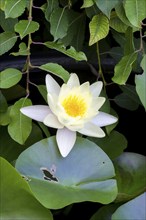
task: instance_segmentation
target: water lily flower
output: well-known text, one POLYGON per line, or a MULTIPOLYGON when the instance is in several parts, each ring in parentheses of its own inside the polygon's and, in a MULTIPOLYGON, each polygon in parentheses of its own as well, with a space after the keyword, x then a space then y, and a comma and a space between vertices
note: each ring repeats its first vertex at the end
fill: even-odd
POLYGON ((47 74, 46 79, 47 95, 48 105, 37 105, 24 107, 20 109, 23 114, 35 120, 42 122, 47 126, 57 129, 56 139, 57 141, 58 147, 62 156, 66 157, 74 146, 76 139, 76 132, 80 133, 87 136, 98 137, 100 138, 105 136, 105 134, 101 127, 111 124, 115 123, 117 120, 117 118, 109 114, 99 111, 99 110, 105 101, 105 97, 99 97, 103 85, 102 81, 98 81, 90 85, 88 81, 80 85, 78 76, 74 73, 72 73, 67 83, 65 83, 61 86, 55 81, 51 75, 47 74))

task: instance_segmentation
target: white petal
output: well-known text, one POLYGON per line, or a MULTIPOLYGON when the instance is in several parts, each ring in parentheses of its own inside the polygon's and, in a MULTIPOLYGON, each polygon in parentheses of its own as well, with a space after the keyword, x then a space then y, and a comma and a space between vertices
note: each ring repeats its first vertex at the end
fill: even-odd
POLYGON ((44 118, 49 114, 51 113, 51 111, 49 107, 50 106, 40 105, 33 105, 35 106, 30 106, 24 107, 20 109, 21 113, 22 113, 27 116, 33 119, 38 121, 43 122, 44 118))
POLYGON ((84 135, 90 136, 93 137, 104 137, 105 135, 105 134, 101 128, 90 122, 87 123, 83 126, 85 127, 78 131, 78 132, 84 135))
POLYGON ((46 82, 47 92, 50 93, 58 95, 60 91, 60 87, 58 83, 55 81, 51 75, 47 74, 46 77, 46 82))
POLYGON ((44 124, 50 127, 55 128, 62 128, 65 126, 63 125, 58 121, 57 117, 53 114, 50 114, 46 116, 43 122, 44 124))
POLYGON ((103 85, 102 81, 99 81, 94 83, 90 86, 90 90, 93 96, 95 97, 99 96, 102 89, 103 85))
POLYGON ((78 74, 72 73, 70 76, 69 80, 68 80, 67 84, 69 87, 70 88, 76 87, 80 85, 79 79, 77 75, 78 74))
POLYGON ((68 130, 70 129, 64 128, 62 129, 58 129, 57 131, 56 138, 59 150, 62 156, 65 157, 67 156, 73 147, 75 143, 76 139, 76 132, 72 131, 68 130))
POLYGON ((92 123, 93 123, 98 126, 101 127, 112 124, 116 122, 117 122, 118 119, 115 117, 109 114, 103 112, 99 112, 97 116, 92 119, 92 123))

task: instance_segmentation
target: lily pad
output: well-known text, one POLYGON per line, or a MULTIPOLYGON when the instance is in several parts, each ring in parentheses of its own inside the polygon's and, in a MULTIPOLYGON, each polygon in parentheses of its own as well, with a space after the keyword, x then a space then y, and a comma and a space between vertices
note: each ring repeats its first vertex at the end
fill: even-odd
POLYGON ((116 176, 118 188, 118 195, 116 199, 116 202, 121 202, 129 200, 141 194, 142 193, 146 190, 146 174, 145 176, 146 170, 146 157, 143 155, 135 153, 127 152, 125 152, 119 156, 114 162, 116 172, 116 176))
POLYGON ((37 143, 33 145, 21 154, 16 162, 16 169, 23 175, 27 177, 30 181, 28 182, 32 191, 41 204, 48 208, 55 209, 63 208, 68 205, 73 203, 87 201, 98 202, 103 204, 107 204, 111 202, 116 198, 117 194, 117 187, 116 180, 112 179, 115 174, 114 167, 112 162, 102 149, 92 142, 86 139, 79 137, 77 138, 76 143, 74 147, 68 156, 64 158, 59 152, 55 137, 49 137, 51 138, 44 139, 37 143))

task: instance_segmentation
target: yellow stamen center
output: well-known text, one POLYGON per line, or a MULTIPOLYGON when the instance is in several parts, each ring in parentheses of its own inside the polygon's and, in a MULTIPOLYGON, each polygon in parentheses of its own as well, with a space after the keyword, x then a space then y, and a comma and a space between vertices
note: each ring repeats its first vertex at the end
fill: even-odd
POLYGON ((85 112, 86 114, 87 109, 87 105, 83 97, 75 95, 70 95, 64 99, 62 103, 62 105, 64 108, 66 112, 69 116, 73 117, 82 116, 80 117, 84 116, 85 112))

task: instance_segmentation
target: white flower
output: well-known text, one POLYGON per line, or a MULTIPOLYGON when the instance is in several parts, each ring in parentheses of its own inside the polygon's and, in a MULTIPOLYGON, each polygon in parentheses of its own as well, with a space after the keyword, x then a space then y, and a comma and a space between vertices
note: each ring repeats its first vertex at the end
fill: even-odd
POLYGON ((48 95, 47 94, 48 102, 49 106, 39 105, 25 107, 21 108, 21 112, 25 115, 35 120, 42 122, 47 126, 58 129, 57 131, 56 138, 59 149, 62 156, 65 157, 68 155, 75 143, 76 139, 76 131, 84 135, 96 137, 104 137, 105 135, 104 131, 100 127, 115 123, 118 119, 113 116, 99 111, 100 107, 102 106, 105 101, 105 97, 99 97, 101 90, 103 85, 101 81, 96 82, 91 85, 90 86, 88 81, 80 85, 80 83, 77 74, 71 74, 67 84, 64 83, 60 88, 59 84, 48 74, 46 76, 46 84, 48 95))

